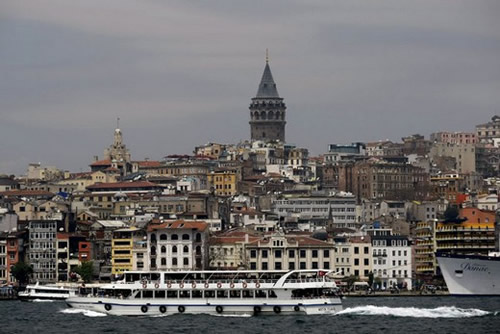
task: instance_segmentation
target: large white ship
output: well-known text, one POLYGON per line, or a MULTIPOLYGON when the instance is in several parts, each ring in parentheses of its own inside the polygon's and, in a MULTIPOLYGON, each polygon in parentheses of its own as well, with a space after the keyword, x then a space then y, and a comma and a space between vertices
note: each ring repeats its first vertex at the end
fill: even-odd
POLYGON ((40 285, 38 282, 34 285, 28 285, 25 290, 18 293, 18 298, 21 300, 64 300, 72 296, 76 296, 77 288, 66 287, 53 285, 40 285))
POLYGON ((330 271, 320 270, 295 270, 290 272, 282 271, 195 271, 173 272, 125 272, 123 280, 103 286, 96 292, 81 290, 82 295, 68 298, 66 302, 70 307, 116 315, 152 315, 185 313, 194 314, 241 315, 278 314, 333 314, 343 309, 334 280, 329 277, 330 271))
POLYGON ((437 260, 449 291, 451 295, 500 295, 500 257, 495 254, 491 254, 491 256, 471 255, 456 255, 443 253, 436 255, 437 260))

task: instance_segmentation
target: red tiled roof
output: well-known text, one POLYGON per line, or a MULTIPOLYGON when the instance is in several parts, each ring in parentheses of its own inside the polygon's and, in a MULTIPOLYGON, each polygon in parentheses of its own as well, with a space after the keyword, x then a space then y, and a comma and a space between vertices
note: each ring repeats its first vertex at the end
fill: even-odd
POLYGON ((204 231, 208 228, 208 224, 204 222, 200 221, 193 221, 178 220, 174 221, 166 221, 162 223, 158 224, 150 224, 148 227, 148 232, 151 232, 155 230, 166 229, 196 229, 200 231, 204 231))
POLYGON ((139 181, 135 182, 127 182, 105 183, 97 183, 86 188, 90 190, 95 189, 100 189, 104 188, 111 189, 122 189, 127 188, 132 189, 137 188, 158 187, 158 185, 157 184, 146 181, 139 181))
POLYGON ((159 167, 161 166, 161 162, 159 161, 152 161, 146 160, 148 161, 137 161, 138 166, 141 167, 145 168, 150 167, 159 167))
POLYGON ((8 191, 0 192, 1 197, 2 196, 27 197, 34 196, 54 196, 54 193, 49 192, 44 190, 12 190, 8 191))
POLYGON ((111 161, 112 160, 106 159, 105 160, 101 160, 93 162, 93 163, 89 165, 92 166, 108 166, 112 164, 111 161))

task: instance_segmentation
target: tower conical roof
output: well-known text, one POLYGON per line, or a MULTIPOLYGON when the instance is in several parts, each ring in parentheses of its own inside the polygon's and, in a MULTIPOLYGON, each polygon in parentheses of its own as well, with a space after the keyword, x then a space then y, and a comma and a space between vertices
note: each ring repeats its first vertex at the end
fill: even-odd
POLYGON ((261 82, 260 82, 256 97, 259 98, 279 98, 279 96, 270 68, 269 64, 266 60, 266 64, 262 77, 261 82))

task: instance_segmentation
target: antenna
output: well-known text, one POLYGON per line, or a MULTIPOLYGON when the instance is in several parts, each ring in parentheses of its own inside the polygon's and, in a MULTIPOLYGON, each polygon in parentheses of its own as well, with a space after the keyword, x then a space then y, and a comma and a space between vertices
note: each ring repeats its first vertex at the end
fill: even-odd
POLYGON ((267 48, 266 49, 266 62, 268 65, 269 61, 269 52, 267 48))
POLYGON ((120 119, 121 118, 117 117, 117 129, 119 129, 119 123, 120 119))

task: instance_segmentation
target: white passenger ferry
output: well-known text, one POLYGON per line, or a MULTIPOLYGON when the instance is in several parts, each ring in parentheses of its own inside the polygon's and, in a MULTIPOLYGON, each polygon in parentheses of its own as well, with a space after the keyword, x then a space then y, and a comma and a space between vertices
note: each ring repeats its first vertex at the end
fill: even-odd
POLYGON ((194 271, 172 272, 126 272, 122 280, 101 287, 96 294, 89 290, 81 289, 81 296, 67 298, 66 302, 70 307, 118 315, 152 315, 185 313, 192 314, 245 315, 276 314, 333 314, 343 309, 334 280, 329 277, 330 271, 320 270, 295 270, 290 272, 282 271, 194 271))
POLYGON ((34 285, 27 285, 25 290, 18 293, 18 298, 21 300, 64 300, 72 296, 77 296, 77 288, 66 287, 53 285, 40 285, 38 282, 34 285))

